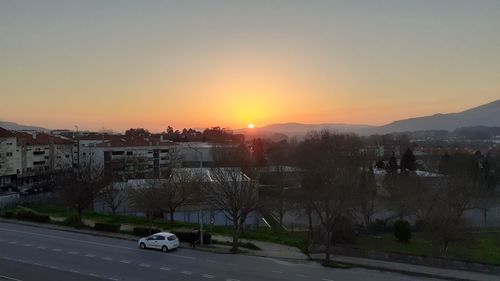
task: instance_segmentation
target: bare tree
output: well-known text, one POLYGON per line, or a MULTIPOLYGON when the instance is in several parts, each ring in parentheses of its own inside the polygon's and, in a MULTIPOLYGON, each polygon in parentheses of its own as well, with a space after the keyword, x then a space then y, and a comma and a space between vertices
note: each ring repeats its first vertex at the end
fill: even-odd
POLYGON ((432 228, 437 234, 442 246, 441 249, 441 254, 445 256, 447 255, 449 244, 456 239, 462 234, 465 223, 463 219, 463 215, 465 211, 475 208, 477 203, 478 197, 477 195, 478 187, 477 183, 468 178, 455 176, 447 178, 442 184, 436 196, 436 206, 433 210, 430 216, 431 218, 432 228))
POLYGON ((240 168, 212 168, 211 173, 214 182, 205 186, 205 192, 207 201, 213 205, 217 209, 223 212, 226 217, 233 222, 233 240, 232 251, 238 251, 239 237, 249 214, 253 211, 257 209, 258 199, 258 188, 255 182, 249 178, 242 172, 240 168))
POLYGON ((348 218, 352 218, 355 205, 354 197, 356 188, 359 184, 360 167, 363 166, 361 151, 361 141, 357 136, 348 134, 339 134, 326 131, 309 134, 307 138, 301 143, 299 147, 301 158, 301 165, 306 170, 305 180, 311 182, 306 182, 306 186, 309 186, 310 198, 309 204, 319 220, 326 235, 325 248, 325 260, 327 263, 330 259, 332 239, 332 235, 335 229, 348 218))
POLYGON ((462 235, 465 222, 462 215, 468 210, 481 207, 482 200, 488 187, 484 182, 481 176, 482 168, 475 156, 461 153, 457 153, 452 156, 444 157, 442 163, 440 163, 441 169, 444 175, 436 194, 436 206, 431 213, 431 219, 432 227, 438 235, 441 245, 441 254, 446 255, 450 243, 462 235))
POLYGON ((135 208, 140 210, 144 212, 150 223, 150 233, 153 226, 153 220, 158 213, 162 212, 163 207, 162 202, 161 193, 162 195, 161 186, 161 179, 151 179, 146 181, 143 187, 131 188, 129 191, 129 198, 131 203, 135 208))
POLYGON ((114 217, 118 208, 126 201, 126 197, 124 193, 124 189, 126 185, 126 182, 111 182, 99 191, 98 196, 99 200, 109 208, 110 208, 114 217))
POLYGON ((73 175, 67 176, 61 179, 62 194, 68 204, 77 210, 79 222, 81 223, 83 210, 89 207, 93 202, 100 190, 109 183, 109 178, 105 177, 102 168, 91 161, 90 162, 83 164, 77 169, 73 175))
POLYGON ((173 228, 174 224, 174 215, 177 208, 188 204, 194 199, 194 195, 201 189, 201 175, 194 173, 189 173, 193 170, 174 169, 168 181, 162 183, 161 186, 162 200, 164 205, 170 216, 170 223, 173 228))
POLYGON ((377 197, 377 186, 376 186, 373 168, 371 166, 367 169, 363 168, 360 177, 360 181, 355 195, 356 207, 357 211, 361 218, 364 224, 365 228, 368 228, 371 222, 372 217, 376 212, 376 205, 375 205, 377 197))

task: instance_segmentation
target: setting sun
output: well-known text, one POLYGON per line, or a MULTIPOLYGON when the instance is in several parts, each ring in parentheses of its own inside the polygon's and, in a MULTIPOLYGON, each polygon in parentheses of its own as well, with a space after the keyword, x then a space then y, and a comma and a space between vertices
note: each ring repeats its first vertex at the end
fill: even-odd
POLYGON ((248 126, 249 129, 253 129, 255 127, 253 123, 249 123, 248 126))

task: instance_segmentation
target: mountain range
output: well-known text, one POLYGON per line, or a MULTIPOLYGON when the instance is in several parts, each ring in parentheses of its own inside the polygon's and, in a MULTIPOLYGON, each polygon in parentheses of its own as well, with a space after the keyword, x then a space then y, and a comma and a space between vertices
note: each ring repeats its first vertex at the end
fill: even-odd
POLYGON ((320 124, 286 123, 276 124, 272 124, 256 129, 257 131, 252 133, 249 129, 241 129, 236 131, 244 134, 270 136, 274 134, 284 134, 290 136, 298 136, 306 134, 307 132, 325 129, 343 132, 350 132, 362 135, 383 134, 401 132, 408 132, 430 130, 441 130, 452 131, 464 127, 482 126, 487 127, 500 127, 500 99, 492 102, 460 112, 443 114, 441 113, 427 116, 412 118, 395 121, 385 125, 378 126, 330 123, 320 124))
MULTIPOLYGON (((500 99, 495 101, 457 113, 448 113, 444 114, 440 113, 428 116, 400 120, 381 126, 375 126, 355 124, 329 123, 316 124, 290 123, 271 124, 263 127, 251 129, 238 129, 234 132, 256 137, 254 136, 273 137, 280 138, 284 136, 302 136, 308 132, 321 130, 325 129, 342 132, 349 132, 362 135, 383 134, 399 132, 409 132, 429 130, 441 130, 452 131, 458 128, 478 126, 489 127, 500 127, 500 99)), ((48 129, 42 127, 21 125, 11 122, 0 121, 0 127, 12 130, 20 130, 49 131, 48 129)))

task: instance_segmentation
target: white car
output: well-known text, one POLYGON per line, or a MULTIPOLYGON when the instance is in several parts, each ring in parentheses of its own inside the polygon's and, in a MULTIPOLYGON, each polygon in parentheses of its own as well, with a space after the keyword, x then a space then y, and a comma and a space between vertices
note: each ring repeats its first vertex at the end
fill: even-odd
POLYGON ((166 232, 160 232, 150 236, 139 239, 138 244, 141 249, 151 248, 156 249, 160 249, 165 252, 175 249, 179 247, 179 241, 176 235, 166 232))

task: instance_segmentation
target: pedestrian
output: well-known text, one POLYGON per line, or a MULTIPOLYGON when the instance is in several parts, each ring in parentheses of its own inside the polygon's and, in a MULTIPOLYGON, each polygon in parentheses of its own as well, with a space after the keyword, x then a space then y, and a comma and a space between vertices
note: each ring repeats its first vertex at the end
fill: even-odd
POLYGON ((195 243, 196 237, 195 239, 195 234, 192 230, 189 235, 189 239, 190 247, 193 248, 195 247, 195 243))

